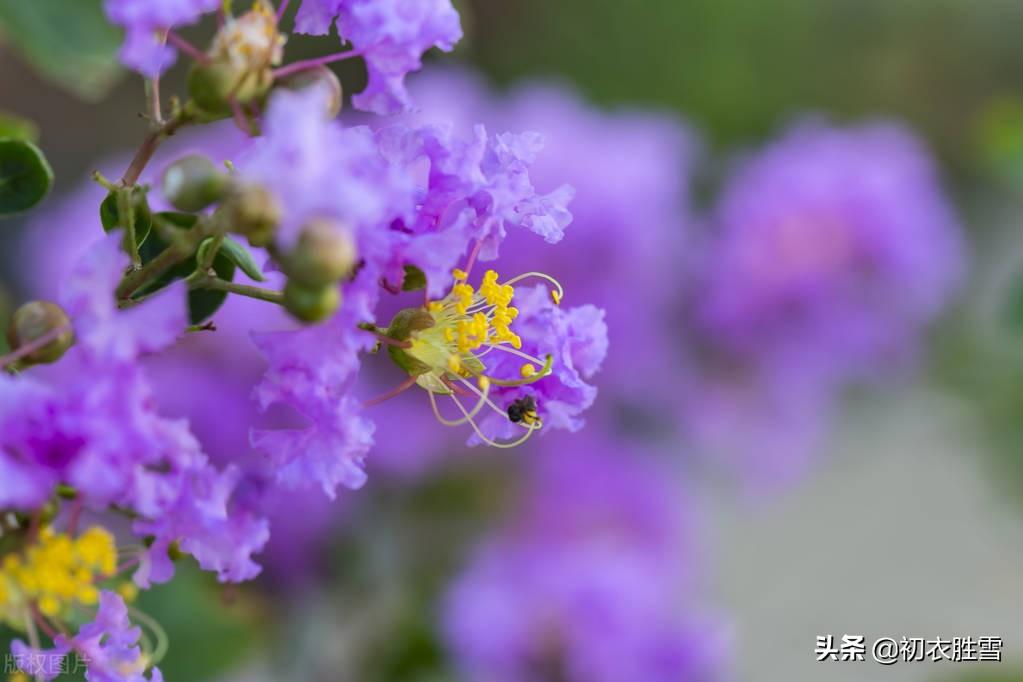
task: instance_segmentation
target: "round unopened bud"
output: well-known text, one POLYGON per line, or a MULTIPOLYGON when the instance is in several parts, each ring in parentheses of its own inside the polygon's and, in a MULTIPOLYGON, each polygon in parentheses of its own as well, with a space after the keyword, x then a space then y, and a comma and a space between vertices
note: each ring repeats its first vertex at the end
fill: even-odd
POLYGON ((226 117, 232 113, 231 99, 240 104, 245 104, 262 97, 270 90, 273 80, 270 68, 254 72, 245 71, 232 63, 214 61, 209 63, 196 63, 189 72, 187 85, 190 98, 205 114, 215 117, 226 117))
POLYGON ((54 338, 25 356, 22 361, 31 364, 39 364, 52 363, 61 357, 73 343, 74 337, 69 318, 60 306, 46 301, 31 301, 21 306, 15 311, 7 331, 7 340, 12 350, 16 350, 49 334, 59 331, 54 338))
POLYGON ((339 287, 335 284, 319 287, 307 287, 293 281, 289 280, 284 289, 284 307, 295 317, 304 322, 317 322, 328 318, 340 307, 341 297, 339 287))
POLYGON ((203 156, 194 154, 183 157, 168 167, 164 174, 162 184, 163 193, 172 206, 180 211, 197 212, 209 206, 223 197, 228 185, 228 178, 226 174, 218 170, 210 160, 203 156))
POLYGON ((320 88, 325 92, 326 112, 328 118, 336 118, 341 111, 343 103, 343 89, 340 81, 334 72, 325 65, 319 65, 313 68, 303 70, 286 76, 276 81, 274 86, 293 91, 299 91, 311 88, 320 88))
POLYGON ((290 279, 310 288, 314 288, 338 282, 349 275, 357 262, 357 250, 349 230, 343 225, 327 219, 314 219, 304 226, 295 245, 286 255, 282 264, 283 269, 290 279))
POLYGON ((253 247, 266 247, 272 240, 281 219, 281 208, 273 193, 259 185, 250 184, 233 186, 221 204, 219 215, 226 223, 226 229, 246 237, 253 247))

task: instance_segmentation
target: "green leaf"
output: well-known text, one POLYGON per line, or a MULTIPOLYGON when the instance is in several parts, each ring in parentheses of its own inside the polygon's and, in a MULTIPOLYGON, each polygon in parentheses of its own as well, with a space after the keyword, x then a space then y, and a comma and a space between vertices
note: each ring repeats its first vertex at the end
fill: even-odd
MULTIPOLYGON (((203 289, 196 289, 189 292, 188 297, 190 324, 197 325, 208 319, 226 300, 229 292, 203 289)), ((196 270, 196 261, 194 256, 185 260, 169 270, 162 277, 135 293, 136 298, 156 292, 177 280, 186 278, 196 270)), ((198 218, 191 214, 172 212, 161 212, 154 215, 154 220, 160 220, 179 229, 186 230, 194 226, 198 218)), ((157 231, 152 231, 146 242, 139 250, 143 265, 147 263, 168 247, 157 231)), ((232 281, 236 270, 235 264, 222 253, 218 253, 213 263, 213 269, 218 277, 227 281, 232 281)))
POLYGON ((26 141, 34 143, 38 142, 39 136, 39 130, 37 125, 33 121, 10 113, 0 112, 0 138, 8 138, 26 141))
MULTIPOLYGON (((189 302, 190 324, 195 325, 200 324, 211 317, 227 299, 229 292, 216 290, 198 289, 189 292, 189 302)), ((218 253, 213 263, 213 268, 219 278, 228 281, 232 281, 236 270, 235 264, 225 257, 222 253, 218 253)))
MULTIPOLYGON (((152 228, 152 214, 148 204, 145 187, 137 186, 132 189, 132 198, 134 206, 136 240, 138 247, 144 244, 152 228)), ((118 210, 116 191, 111 191, 100 205, 100 215, 103 228, 106 233, 123 227, 118 210)))
POLYGON ((419 268, 413 265, 404 265, 404 277, 402 285, 402 290, 406 292, 420 290, 426 287, 426 277, 424 272, 419 268))
POLYGON ((41 151, 31 142, 13 139, 0 139, 0 216, 24 211, 39 203, 49 191, 53 182, 53 172, 41 151))
POLYGON ((95 101, 103 97, 114 83, 121 71, 117 59, 117 53, 121 40, 120 32, 108 22, 104 13, 101 0, 6 0, 0 3, 0 34, 39 73, 83 99, 95 101))
POLYGON ((231 238, 225 238, 219 251, 246 274, 252 280, 261 282, 266 279, 260 268, 255 261, 252 255, 246 247, 231 238))

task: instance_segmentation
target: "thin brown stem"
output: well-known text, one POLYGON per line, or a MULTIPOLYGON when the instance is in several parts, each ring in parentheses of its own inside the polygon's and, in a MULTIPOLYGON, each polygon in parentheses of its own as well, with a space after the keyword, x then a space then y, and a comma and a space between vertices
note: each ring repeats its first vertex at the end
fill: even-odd
POLYGON ((415 385, 417 378, 416 376, 410 376, 395 388, 381 395, 369 400, 363 402, 362 407, 365 408, 384 402, 400 394, 415 385))
POLYGON ((187 108, 176 112, 174 116, 157 129, 151 132, 145 139, 122 176, 121 183, 127 187, 136 184, 141 174, 164 139, 176 133, 178 129, 191 122, 192 118, 187 108))
POLYGON ((8 366, 24 358, 45 346, 56 339, 61 335, 71 330, 70 325, 62 325, 47 332, 7 354, 0 357, 0 369, 8 366))

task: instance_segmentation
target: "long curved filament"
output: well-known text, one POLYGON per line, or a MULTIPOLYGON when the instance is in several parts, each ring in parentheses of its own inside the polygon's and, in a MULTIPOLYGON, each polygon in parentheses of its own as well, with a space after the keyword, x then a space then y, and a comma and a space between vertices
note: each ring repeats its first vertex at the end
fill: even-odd
MULTIPOLYGON (((463 418, 456 420, 448 420, 441 415, 433 391, 428 391, 429 397, 434 414, 438 421, 446 426, 459 426, 471 421, 489 401, 488 397, 489 391, 489 383, 482 393, 477 392, 479 398, 476 404, 470 412, 465 414, 463 418)), ((469 383, 470 388, 475 388, 469 383)))
POLYGON ((473 419, 469 418, 469 415, 465 408, 455 396, 451 394, 451 397, 462 412, 468 419, 468 423, 472 426, 477 436, 484 442, 493 447, 505 449, 516 447, 524 443, 539 427, 537 423, 532 424, 527 432, 517 440, 506 443, 499 443, 484 435, 473 419))

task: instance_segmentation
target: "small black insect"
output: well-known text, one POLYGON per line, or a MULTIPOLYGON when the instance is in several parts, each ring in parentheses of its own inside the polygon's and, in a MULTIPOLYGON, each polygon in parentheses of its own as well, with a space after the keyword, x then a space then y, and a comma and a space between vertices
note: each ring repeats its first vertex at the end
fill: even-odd
POLYGON ((510 421, 514 423, 523 423, 530 426, 539 420, 537 413, 537 407, 533 396, 525 396, 514 401, 510 404, 507 411, 510 421))

